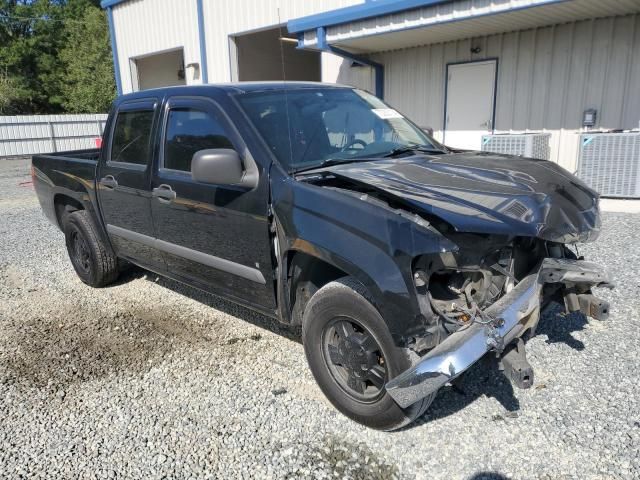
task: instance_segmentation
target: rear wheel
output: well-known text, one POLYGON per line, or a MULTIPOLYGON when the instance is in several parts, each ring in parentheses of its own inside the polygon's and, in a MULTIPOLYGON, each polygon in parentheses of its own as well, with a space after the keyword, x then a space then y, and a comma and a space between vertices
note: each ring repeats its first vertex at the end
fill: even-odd
POLYGON ((382 430, 393 430, 406 425, 422 415, 433 399, 434 394, 405 409, 400 408, 383 387, 387 382, 411 366, 411 356, 408 350, 396 347, 387 326, 362 285, 349 276, 328 284, 317 291, 306 306, 303 319, 303 342, 310 369, 323 392, 335 407, 350 418, 369 427, 382 430))
POLYGON ((84 210, 78 210, 67 215, 63 221, 66 245, 71 262, 77 274, 84 283, 94 287, 102 287, 116 280, 119 272, 117 258, 103 242, 98 234, 93 221, 88 212, 84 210))

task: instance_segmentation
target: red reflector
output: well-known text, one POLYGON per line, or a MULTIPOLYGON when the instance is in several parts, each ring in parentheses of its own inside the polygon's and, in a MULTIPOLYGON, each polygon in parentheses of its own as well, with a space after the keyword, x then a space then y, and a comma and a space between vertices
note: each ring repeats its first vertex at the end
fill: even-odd
POLYGON ((101 148, 102 146, 102 138, 100 137, 96 138, 95 139, 95 143, 97 148, 101 148))

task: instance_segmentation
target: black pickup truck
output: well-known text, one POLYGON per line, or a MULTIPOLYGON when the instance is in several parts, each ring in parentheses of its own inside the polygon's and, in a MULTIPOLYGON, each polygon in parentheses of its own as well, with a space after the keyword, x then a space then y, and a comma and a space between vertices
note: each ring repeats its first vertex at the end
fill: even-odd
POLYGON ((533 383, 533 370, 525 355, 525 340, 535 333, 541 308, 553 301, 600 320, 607 316, 609 305, 592 294, 592 287, 610 285, 602 268, 577 257, 571 245, 596 239, 600 228, 598 194, 556 164, 547 161, 482 152, 454 151, 435 141, 404 116, 367 92, 341 86, 310 83, 268 82, 169 88, 139 92, 116 99, 107 122, 101 149, 34 156, 31 170, 43 213, 64 232, 70 261, 82 281, 97 288, 110 284, 127 262, 224 297, 287 323, 302 326, 303 343, 309 365, 322 391, 339 410, 359 423, 388 431, 405 425, 424 413, 439 388, 454 379, 490 351, 515 385, 526 388, 533 383))

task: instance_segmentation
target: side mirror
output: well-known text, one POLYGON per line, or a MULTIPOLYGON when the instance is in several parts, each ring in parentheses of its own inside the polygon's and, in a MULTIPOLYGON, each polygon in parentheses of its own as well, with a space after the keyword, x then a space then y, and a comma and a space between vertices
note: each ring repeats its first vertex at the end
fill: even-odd
POLYGON ((428 127, 421 127, 421 128, 425 133, 431 137, 433 137, 433 135, 434 131, 432 127, 426 126, 428 127))
POLYGON ((242 162, 237 152, 231 149, 207 149, 196 152, 192 157, 191 170, 192 179, 198 182, 210 184, 225 185, 235 185, 243 183, 244 172, 242 162))

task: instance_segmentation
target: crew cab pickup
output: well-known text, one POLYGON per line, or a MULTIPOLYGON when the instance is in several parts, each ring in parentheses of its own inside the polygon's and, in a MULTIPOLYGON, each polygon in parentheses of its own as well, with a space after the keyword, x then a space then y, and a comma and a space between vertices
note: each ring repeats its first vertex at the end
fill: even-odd
POLYGON ((438 391, 489 352, 498 357, 505 374, 520 388, 533 383, 533 368, 526 359, 525 342, 535 331, 542 307, 553 301, 600 320, 607 316, 609 305, 592 294, 592 287, 611 286, 603 269, 575 255, 572 245, 595 240, 600 230, 599 195, 574 176, 550 161, 481 152, 452 150, 434 140, 403 115, 369 93, 348 87, 311 83, 266 82, 164 88, 120 96, 112 106, 100 149, 33 156, 34 183, 44 214, 64 232, 70 261, 82 281, 96 288, 113 282, 126 262, 222 296, 291 325, 301 325, 304 348, 311 371, 325 395, 341 412, 358 422, 377 429, 392 430, 411 422, 425 411, 438 391))

